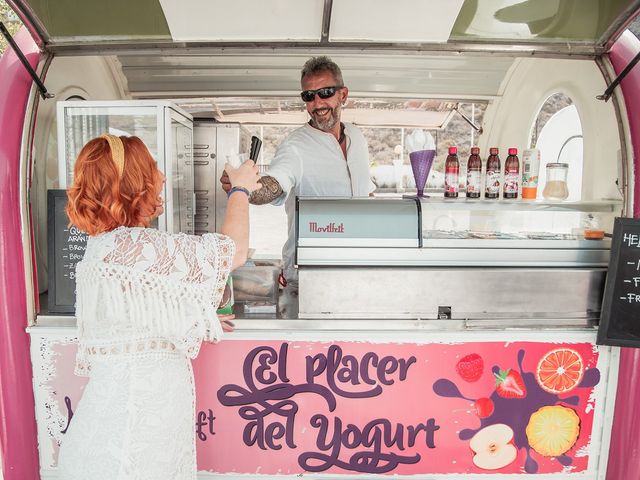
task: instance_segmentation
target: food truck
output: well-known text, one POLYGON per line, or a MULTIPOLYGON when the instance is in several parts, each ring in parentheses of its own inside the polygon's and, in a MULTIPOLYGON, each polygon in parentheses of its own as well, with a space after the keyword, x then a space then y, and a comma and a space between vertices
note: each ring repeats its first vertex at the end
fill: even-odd
MULTIPOLYGON (((199 478, 529 478, 629 480, 640 477, 640 428, 635 410, 640 398, 640 275, 639 174, 636 167, 640 143, 640 41, 628 28, 640 9, 638 0, 398 0, 160 1, 128 2, 9 0, 24 25, 0 60, 0 326, 0 446, 4 480, 57 479, 57 454, 87 380, 74 374, 77 332, 74 314, 74 269, 84 250, 86 235, 66 223, 64 205, 76 155, 86 141, 104 132, 142 137, 165 175, 165 211, 155 227, 171 232, 206 233, 219 228, 226 197, 217 181, 226 161, 249 151, 251 133, 264 138, 269 126, 300 126, 308 119, 299 95, 300 68, 310 56, 328 55, 340 65, 350 95, 342 119, 363 127, 399 129, 395 189, 379 187, 373 198, 296 198, 296 262, 300 284, 296 293, 277 285, 281 259, 264 242, 278 243, 287 236, 282 206, 252 207, 252 257, 234 274, 236 329, 217 344, 205 344, 193 365, 196 385, 195 429, 199 478), (467 198, 464 179, 457 198, 444 198, 442 183, 428 186, 421 197, 410 168, 419 130, 441 139, 452 118, 467 121, 470 139, 457 146, 462 173, 471 147, 479 147, 484 190, 490 148, 518 148, 517 198, 487 198, 467 198), (543 119, 544 106, 557 94, 569 98, 571 106, 543 119), (538 174, 538 187, 532 198, 523 199, 522 182, 538 174)), ((450 146, 437 141, 434 154, 443 160, 450 146)), ((266 144, 259 165, 268 172, 266 144)), ((499 183, 514 172, 497 170, 499 183)))

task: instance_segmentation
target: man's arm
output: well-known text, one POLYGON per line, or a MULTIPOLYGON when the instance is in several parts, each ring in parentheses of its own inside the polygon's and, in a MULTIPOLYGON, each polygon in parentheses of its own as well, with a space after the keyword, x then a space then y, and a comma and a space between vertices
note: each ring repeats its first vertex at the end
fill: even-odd
POLYGON ((281 196, 284 192, 278 181, 274 178, 270 176, 263 176, 258 181, 262 186, 261 188, 252 192, 250 198, 250 203, 256 205, 261 205, 270 203, 281 196))
MULTIPOLYGON (((284 193, 282 188, 279 183, 274 177, 268 176, 263 176, 258 181, 262 186, 257 190, 253 191, 249 199, 250 204, 261 205, 270 203, 279 197, 284 193)), ((224 170, 220 180, 223 190, 228 193, 232 186, 226 171, 224 170)))

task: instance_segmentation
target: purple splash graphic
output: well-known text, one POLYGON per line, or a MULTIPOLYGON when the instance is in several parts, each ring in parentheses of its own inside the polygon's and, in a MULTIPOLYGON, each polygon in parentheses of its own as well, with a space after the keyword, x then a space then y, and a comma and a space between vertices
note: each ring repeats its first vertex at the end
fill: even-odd
MULTIPOLYGON (((526 435, 526 428, 532 414, 545 406, 556 405, 561 402, 570 405, 577 405, 580 399, 576 396, 561 397, 543 390, 538 383, 533 373, 523 371, 522 365, 525 354, 524 350, 519 350, 517 358, 519 372, 526 388, 526 392, 522 398, 503 398, 494 391, 489 397, 495 407, 489 416, 480 419, 481 424, 478 429, 463 429, 459 434, 460 440, 469 440, 479 431, 488 426, 500 424, 510 427, 514 432, 513 443, 516 449, 525 449, 526 457, 524 468, 525 472, 532 474, 537 472, 539 466, 530 453, 531 448, 526 435)), ((478 400, 464 396, 453 382, 445 378, 434 381, 433 390, 439 397, 460 398, 470 401, 478 400)), ((600 379, 600 371, 596 368, 588 368, 585 372, 577 388, 590 388, 598 384, 600 379)), ((561 465, 567 466, 572 464, 572 458, 565 454, 555 457, 561 465)), ((495 374, 499 372, 499 368, 495 366, 491 369, 495 374)))
POLYGON ((410 160, 417 189, 417 194, 420 198, 424 196, 424 189, 436 152, 435 150, 421 150, 409 153, 410 160))

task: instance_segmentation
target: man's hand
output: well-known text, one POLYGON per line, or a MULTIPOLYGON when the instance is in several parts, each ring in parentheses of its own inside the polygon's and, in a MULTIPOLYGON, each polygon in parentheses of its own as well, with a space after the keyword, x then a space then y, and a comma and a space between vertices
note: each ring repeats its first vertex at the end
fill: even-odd
MULTIPOLYGON (((261 205, 270 203, 279 197, 284 193, 279 183, 275 178, 268 176, 264 176, 258 179, 261 188, 253 191, 250 197, 250 203, 256 205, 261 205)), ((231 182, 226 170, 223 170, 222 176, 219 178, 223 190, 227 193, 231 190, 232 186, 231 182)))
POLYGON ((229 177, 226 171, 224 169, 221 177, 220 180, 222 187, 226 194, 227 193, 228 193, 232 187, 229 177))

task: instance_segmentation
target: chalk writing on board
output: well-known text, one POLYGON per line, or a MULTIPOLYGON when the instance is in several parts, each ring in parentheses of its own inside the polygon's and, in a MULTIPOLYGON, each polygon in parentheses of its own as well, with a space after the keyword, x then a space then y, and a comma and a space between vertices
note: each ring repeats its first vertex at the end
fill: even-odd
POLYGON ((615 218, 611 252, 604 295, 598 338, 598 343, 608 345, 640 347, 640 221, 629 218, 615 218))
POLYGON ((65 210, 67 199, 65 190, 50 190, 48 197, 49 206, 48 229, 49 269, 49 312, 73 313, 75 302, 75 275, 76 265, 84 256, 88 236, 75 227, 70 225, 65 210))

